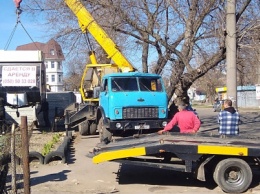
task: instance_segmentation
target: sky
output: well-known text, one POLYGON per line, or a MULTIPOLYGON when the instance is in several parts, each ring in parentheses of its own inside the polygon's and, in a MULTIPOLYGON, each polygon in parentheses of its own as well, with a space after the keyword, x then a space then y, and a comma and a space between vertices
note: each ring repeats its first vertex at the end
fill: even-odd
MULTIPOLYGON (((45 43, 50 39, 44 37, 45 30, 41 26, 36 24, 36 23, 30 15, 25 12, 21 12, 20 19, 21 23, 18 23, 18 24, 15 31, 13 36, 7 49, 5 49, 7 46, 8 41, 15 27, 17 19, 16 12, 16 8, 14 3, 13 0, 0 0, 0 50, 15 50, 17 46, 30 43, 31 43, 33 39, 34 42, 41 42, 45 43), (23 24, 24 28, 22 26, 23 24)), ((23 1, 20 6, 22 10, 23 8, 23 1)))
MULTIPOLYGON (((18 46, 34 42, 40 42, 45 43, 49 41, 50 37, 46 31, 43 25, 37 24, 36 21, 28 12, 24 11, 21 13, 20 18, 21 24, 19 22, 15 30, 16 22, 17 22, 16 7, 13 0, 0 0, 0 50, 16 50, 17 46, 18 46), (15 28, 14 36, 11 36, 13 32, 15 28), (12 37, 9 44, 8 44, 10 37, 12 37)), ((135 62, 137 58, 135 54, 133 58, 131 54, 126 56, 132 63, 135 67, 139 69, 140 62, 135 62)), ((22 10, 26 8, 26 2, 27 1, 23 0, 20 5, 22 10)), ((41 23, 45 23, 42 20, 41 23)), ((64 54, 66 52, 63 50, 64 54)), ((75 19, 76 21, 76 16, 75 19)))

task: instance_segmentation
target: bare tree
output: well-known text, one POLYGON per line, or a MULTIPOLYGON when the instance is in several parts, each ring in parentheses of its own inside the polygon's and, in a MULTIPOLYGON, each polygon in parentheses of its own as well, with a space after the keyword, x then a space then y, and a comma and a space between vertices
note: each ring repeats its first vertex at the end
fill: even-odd
POLYGON ((238 62, 238 72, 239 78, 238 83, 241 85, 254 85, 260 83, 260 70, 259 66, 260 62, 260 16, 259 12, 260 8, 260 1, 257 2, 252 2, 249 7, 244 13, 237 25, 237 28, 240 29, 238 35, 238 56, 237 54, 238 62))
MULTIPOLYGON (((164 76, 169 80, 169 87, 167 88, 169 99, 176 93, 178 99, 187 98, 187 91, 192 84, 198 79, 205 75, 209 70, 217 66, 220 62, 224 60, 226 51, 225 46, 225 1, 221 0, 189 0, 185 1, 179 0, 108 0, 100 1, 92 0, 88 0, 83 2, 98 22, 120 47, 123 52, 133 61, 136 67, 140 66, 143 72, 151 71, 164 76)), ((47 19, 50 25, 55 26, 53 34, 65 48, 70 48, 68 52, 85 52, 89 48, 76 37, 80 37, 76 19, 61 1, 55 1, 45 0, 44 6, 50 10, 47 19)), ((236 14, 237 23, 241 26, 248 26, 248 21, 242 17, 251 2, 257 3, 257 0, 239 0, 236 14)), ((237 33, 241 36, 245 29, 239 27, 237 33)), ((249 34, 253 28, 246 28, 249 34)), ((42 7, 42 5, 34 5, 42 7)), ((30 8, 31 12, 34 9, 30 8)))
MULTIPOLYGON (((221 61, 225 59, 225 33, 224 24, 225 6, 223 2, 214 0, 204 1, 195 0, 185 1, 168 1, 160 0, 148 1, 144 0, 136 1, 105 1, 97 2, 88 0, 88 2, 97 5, 97 4, 106 9, 110 9, 112 13, 116 13, 121 20, 119 24, 116 23, 110 24, 115 30, 124 34, 136 38, 143 46, 143 53, 142 57, 146 56, 147 52, 148 47, 149 51, 155 50, 157 55, 156 59, 156 66, 153 68, 155 73, 162 74, 165 69, 170 77, 170 87, 168 91, 169 98, 175 93, 179 99, 187 98, 187 90, 196 80, 206 74, 209 70, 218 65, 221 61), (200 58, 199 63, 194 59, 200 58), (149 47, 146 46, 147 43, 149 47)), ((237 22, 251 1, 247 0, 242 4, 237 12, 237 22)))
POLYGON ((215 90, 217 87, 221 87, 226 84, 226 78, 222 68, 220 67, 222 66, 218 66, 214 68, 213 68, 207 72, 204 76, 195 81, 194 84, 193 84, 195 88, 203 88, 205 91, 207 96, 208 102, 213 103, 217 95, 215 90))

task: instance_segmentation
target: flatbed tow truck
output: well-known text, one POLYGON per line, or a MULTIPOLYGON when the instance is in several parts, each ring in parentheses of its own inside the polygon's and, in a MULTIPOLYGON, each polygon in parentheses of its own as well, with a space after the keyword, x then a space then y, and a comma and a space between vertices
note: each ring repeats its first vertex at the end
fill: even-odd
POLYGON ((95 164, 108 161, 118 162, 124 164, 128 164, 153 167, 164 169, 174 170, 193 174, 195 178, 202 181, 206 181, 206 174, 212 176, 217 185, 225 192, 230 193, 241 193, 245 191, 250 187, 253 177, 253 172, 260 171, 260 137, 243 137, 239 136, 227 137, 216 135, 212 135, 200 133, 194 134, 182 134, 174 132, 161 135, 156 133, 116 139, 112 142, 106 145, 98 145, 89 155, 95 164))

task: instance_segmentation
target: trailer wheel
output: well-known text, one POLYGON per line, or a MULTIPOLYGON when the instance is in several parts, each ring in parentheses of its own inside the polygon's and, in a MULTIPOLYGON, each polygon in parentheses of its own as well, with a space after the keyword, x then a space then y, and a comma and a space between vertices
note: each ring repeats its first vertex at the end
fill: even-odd
POLYGON ((84 136, 88 135, 90 126, 89 127, 89 122, 87 121, 85 121, 81 123, 80 122, 79 127, 78 125, 80 135, 84 136))
POLYGON ((213 176, 214 180, 222 190, 228 193, 241 193, 247 190, 250 185, 252 181, 252 171, 250 167, 244 160, 236 158, 228 158, 230 159, 225 159, 219 162, 216 167, 213 176))
POLYGON ((91 135, 95 135, 96 133, 97 128, 97 124, 94 122, 93 121, 90 125, 89 130, 89 134, 91 135))
POLYGON ((104 127, 103 120, 104 119, 100 118, 98 123, 98 127, 97 127, 99 132, 100 142, 102 143, 109 144, 107 143, 111 142, 112 137, 112 133, 110 132, 104 127))

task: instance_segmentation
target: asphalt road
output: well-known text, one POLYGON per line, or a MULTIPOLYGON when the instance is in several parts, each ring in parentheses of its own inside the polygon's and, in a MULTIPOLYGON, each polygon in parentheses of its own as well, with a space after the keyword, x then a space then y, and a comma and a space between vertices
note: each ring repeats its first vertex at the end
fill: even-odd
MULTIPOLYGON (((92 150, 99 141, 98 136, 88 136, 82 137, 77 134, 70 146, 69 160, 67 164, 62 164, 59 162, 52 162, 46 165, 31 164, 30 168, 31 172, 31 193, 40 194, 57 193, 55 194, 72 193, 81 193, 102 194, 109 193, 132 194, 168 193, 181 194, 219 194, 224 192, 212 181, 204 182, 196 180, 187 174, 173 171, 127 165, 123 165, 113 162, 106 162, 98 164, 93 164, 91 159, 85 156, 92 150)), ((241 135, 251 135, 260 137, 260 119, 258 113, 241 111, 241 116, 243 123, 240 127, 241 131, 241 135)), ((217 133, 217 114, 210 109, 204 109, 198 108, 197 111, 203 123, 201 133, 217 133)), ((260 194, 260 174, 255 174, 253 184, 246 193, 260 194)))

